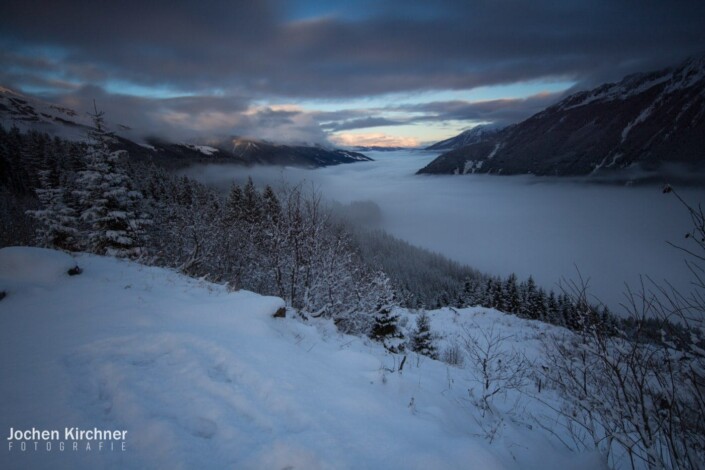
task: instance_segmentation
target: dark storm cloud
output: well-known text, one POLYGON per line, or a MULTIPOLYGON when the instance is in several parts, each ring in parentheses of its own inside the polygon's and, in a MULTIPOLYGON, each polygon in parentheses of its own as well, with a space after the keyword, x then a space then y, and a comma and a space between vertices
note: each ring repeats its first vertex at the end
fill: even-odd
POLYGON ((366 110, 354 110, 354 112, 318 113, 313 114, 319 121, 324 117, 334 116, 334 120, 322 123, 321 127, 330 132, 388 126, 437 122, 451 120, 477 122, 491 122, 501 125, 506 125, 523 120, 551 105, 562 97, 564 93, 543 93, 520 99, 501 99, 471 102, 462 100, 440 101, 426 103, 391 106, 366 110), (404 113, 410 116, 403 119, 392 119, 374 116, 375 113, 384 113, 386 112, 404 113), (373 116, 363 118, 357 117, 361 113, 366 111, 373 116))
POLYGON ((407 2, 385 2, 384 8, 372 9, 368 15, 347 15, 351 8, 345 3, 321 10, 321 18, 293 22, 283 15, 283 2, 147 2, 127 0, 120 2, 23 0, 8 4, 0 21, 5 44, 18 48, 42 45, 63 48, 66 55, 57 65, 59 75, 75 73, 75 79, 82 80, 81 72, 67 70, 67 64, 95 66, 120 78, 147 84, 166 83, 186 89, 214 87, 241 90, 258 95, 272 94, 303 97, 341 97, 420 89, 454 89, 552 76, 572 76, 590 81, 618 77, 629 71, 670 63, 705 49, 705 6, 702 2, 624 1, 442 1, 432 10, 428 7, 406 14, 407 2))
POLYGON ((393 109, 419 113, 423 113, 423 116, 413 118, 414 122, 454 120, 469 121, 490 121, 501 125, 505 125, 523 120, 540 111, 559 100, 562 94, 558 93, 543 93, 523 99, 502 99, 477 102, 470 102, 461 100, 425 103, 420 104, 399 106, 393 109))
POLYGON ((51 101, 70 107, 81 113, 92 111, 94 99, 100 109, 108 110, 109 124, 126 126, 132 129, 131 135, 137 139, 156 136, 179 140, 201 140, 205 138, 221 138, 235 136, 259 138, 280 142, 303 143, 327 143, 327 136, 309 113, 294 109, 280 109, 264 106, 253 106, 246 97, 198 96, 189 96, 159 99, 108 93, 98 86, 83 86, 69 93, 45 96, 51 101))
POLYGON ((406 111, 425 114, 407 117, 385 114, 383 109, 344 110, 339 113, 275 109, 254 103, 356 98, 387 94, 470 88, 532 80, 565 79, 578 82, 579 89, 628 74, 675 63, 690 55, 705 52, 705 2, 640 0, 515 1, 447 0, 436 2, 358 0, 325 2, 272 0, 252 1, 182 1, 12 0, 4 4, 0 22, 0 84, 76 104, 84 104, 97 97, 117 120, 154 132, 180 136, 184 129, 194 133, 207 130, 314 141, 325 141, 327 132, 453 119, 513 122, 539 110, 557 96, 473 103, 463 101, 408 105, 406 111))

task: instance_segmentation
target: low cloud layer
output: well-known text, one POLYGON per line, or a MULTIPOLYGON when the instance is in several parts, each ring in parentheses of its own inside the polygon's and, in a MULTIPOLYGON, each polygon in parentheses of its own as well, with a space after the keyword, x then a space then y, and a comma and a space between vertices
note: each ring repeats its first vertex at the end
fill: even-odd
MULTIPOLYGON (((190 171, 190 175, 227 191, 233 179, 242 184, 250 174, 256 183, 276 185, 283 182, 312 184, 330 199, 346 204, 357 201, 371 201, 381 209, 381 227, 398 237, 489 273, 504 276, 514 272, 524 279, 532 274, 541 286, 556 289, 561 278, 577 279, 579 272, 590 283, 590 292, 616 309, 623 300, 625 283, 637 286, 641 275, 647 275, 657 282, 667 279, 676 287, 686 292, 690 290, 691 274, 683 261, 683 253, 667 244, 667 240, 680 243, 691 222, 687 212, 674 198, 663 195, 660 187, 590 184, 584 181, 481 175, 449 176, 413 175, 437 154, 418 151, 406 152, 371 152, 376 161, 312 170, 238 167, 217 165, 203 166, 190 171)), ((698 191, 682 189, 685 198, 697 198, 698 191)))

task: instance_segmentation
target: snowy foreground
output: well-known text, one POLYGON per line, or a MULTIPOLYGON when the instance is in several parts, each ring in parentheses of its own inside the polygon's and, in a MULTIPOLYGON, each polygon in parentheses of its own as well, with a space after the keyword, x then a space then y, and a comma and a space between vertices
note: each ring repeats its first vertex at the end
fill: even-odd
MULTIPOLYGON (((367 339, 341 335, 330 321, 301 319, 289 311, 286 318, 272 318, 283 300, 245 292, 230 293, 222 286, 188 278, 175 272, 106 257, 67 254, 35 248, 7 248, 0 250, 0 290, 8 294, 0 303, 0 426, 4 448, 0 454, 0 468, 220 468, 253 469, 498 469, 601 468, 605 465, 597 454, 574 454, 536 420, 550 428, 550 410, 531 397, 512 391, 494 398, 492 410, 483 412, 472 397, 479 386, 475 366, 466 359, 464 367, 455 367, 410 353, 401 373, 397 370, 403 356, 392 355, 367 339), (64 435, 66 428, 128 431, 124 441, 103 442, 64 435), (26 440, 7 440, 11 430, 59 430, 59 440, 26 440), (66 272, 77 263, 84 272, 72 277, 66 272)), ((493 327, 507 337, 501 347, 514 349, 532 359, 538 358, 539 338, 554 327, 522 320, 489 309, 476 308, 457 311, 445 309, 428 313, 440 346, 452 344, 464 324, 487 331, 493 327)), ((404 311, 408 329, 414 326, 416 314, 404 311)), ((551 394, 543 391, 542 400, 551 400, 551 394)))

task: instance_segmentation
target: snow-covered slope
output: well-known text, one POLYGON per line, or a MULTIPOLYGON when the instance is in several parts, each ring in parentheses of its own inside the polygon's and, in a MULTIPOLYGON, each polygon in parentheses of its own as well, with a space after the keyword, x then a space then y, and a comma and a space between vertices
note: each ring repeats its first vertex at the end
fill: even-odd
MULTIPOLYGON (((286 319, 271 317, 284 303, 279 299, 246 292, 229 293, 225 287, 188 278, 171 271, 104 257, 65 254, 37 248, 5 248, 0 250, 0 290, 8 294, 0 302, 0 423, 5 448, 0 453, 0 468, 81 468, 394 469, 601 468, 596 455, 573 455, 528 419, 527 408, 537 415, 543 411, 533 402, 521 402, 522 413, 511 413, 521 396, 510 394, 496 403, 498 412, 491 420, 472 404, 468 393, 478 385, 470 368, 458 368, 411 354, 402 372, 393 372, 402 360, 367 340, 338 334, 330 321, 300 320, 289 312, 286 319), (125 441, 105 442, 78 440, 78 450, 73 450, 73 436, 65 440, 65 428, 127 430, 125 441), (9 430, 59 430, 61 439, 46 441, 29 439, 23 452, 21 440, 7 441, 9 430), (72 277, 65 272, 77 263, 84 272, 72 277)), ((440 344, 451 343, 463 323, 473 328, 497 326, 508 339, 504 344, 536 356, 536 338, 550 327, 480 309, 431 311, 432 327, 441 335, 440 344)), ((409 324, 415 315, 402 312, 409 324)))
POLYGON ((8 129, 14 126, 22 131, 35 130, 71 140, 81 140, 85 138, 86 132, 90 125, 90 120, 87 114, 82 115, 75 110, 46 102, 26 96, 4 87, 0 86, 0 125, 8 129))

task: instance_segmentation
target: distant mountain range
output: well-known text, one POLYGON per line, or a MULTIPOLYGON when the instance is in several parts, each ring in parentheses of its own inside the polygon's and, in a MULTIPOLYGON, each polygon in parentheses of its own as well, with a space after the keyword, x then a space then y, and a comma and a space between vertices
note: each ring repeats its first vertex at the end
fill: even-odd
MULTIPOLYGON (((208 146, 191 143, 173 142, 159 138, 136 138, 137 131, 121 124, 108 124, 116 135, 114 148, 127 150, 133 160, 150 161, 170 167, 181 167, 196 163, 230 163, 246 165, 282 165, 312 168, 371 160, 362 153, 313 145, 287 145, 236 137, 210 142, 208 146)), ((16 126, 22 131, 34 130, 69 140, 78 141, 85 139, 92 122, 88 115, 79 113, 72 109, 56 105, 22 95, 9 89, 0 87, 0 124, 7 129, 16 126)))
POLYGON ((357 152, 339 149, 330 149, 319 146, 285 145, 249 139, 236 138, 232 140, 231 153, 236 156, 251 164, 299 166, 317 167, 372 160, 363 154, 357 152))
MULTIPOLYGON (((638 168, 649 171, 661 171, 672 165, 701 170, 705 169, 705 56, 686 61, 679 66, 649 73, 631 75, 616 83, 603 85, 592 90, 573 94, 524 121, 494 133, 483 134, 475 141, 444 153, 418 172, 430 174, 452 174, 485 173, 552 175, 589 175, 612 174, 617 170, 638 168)), ((443 149, 451 140, 462 141, 462 135, 434 145, 434 149, 443 149)))

